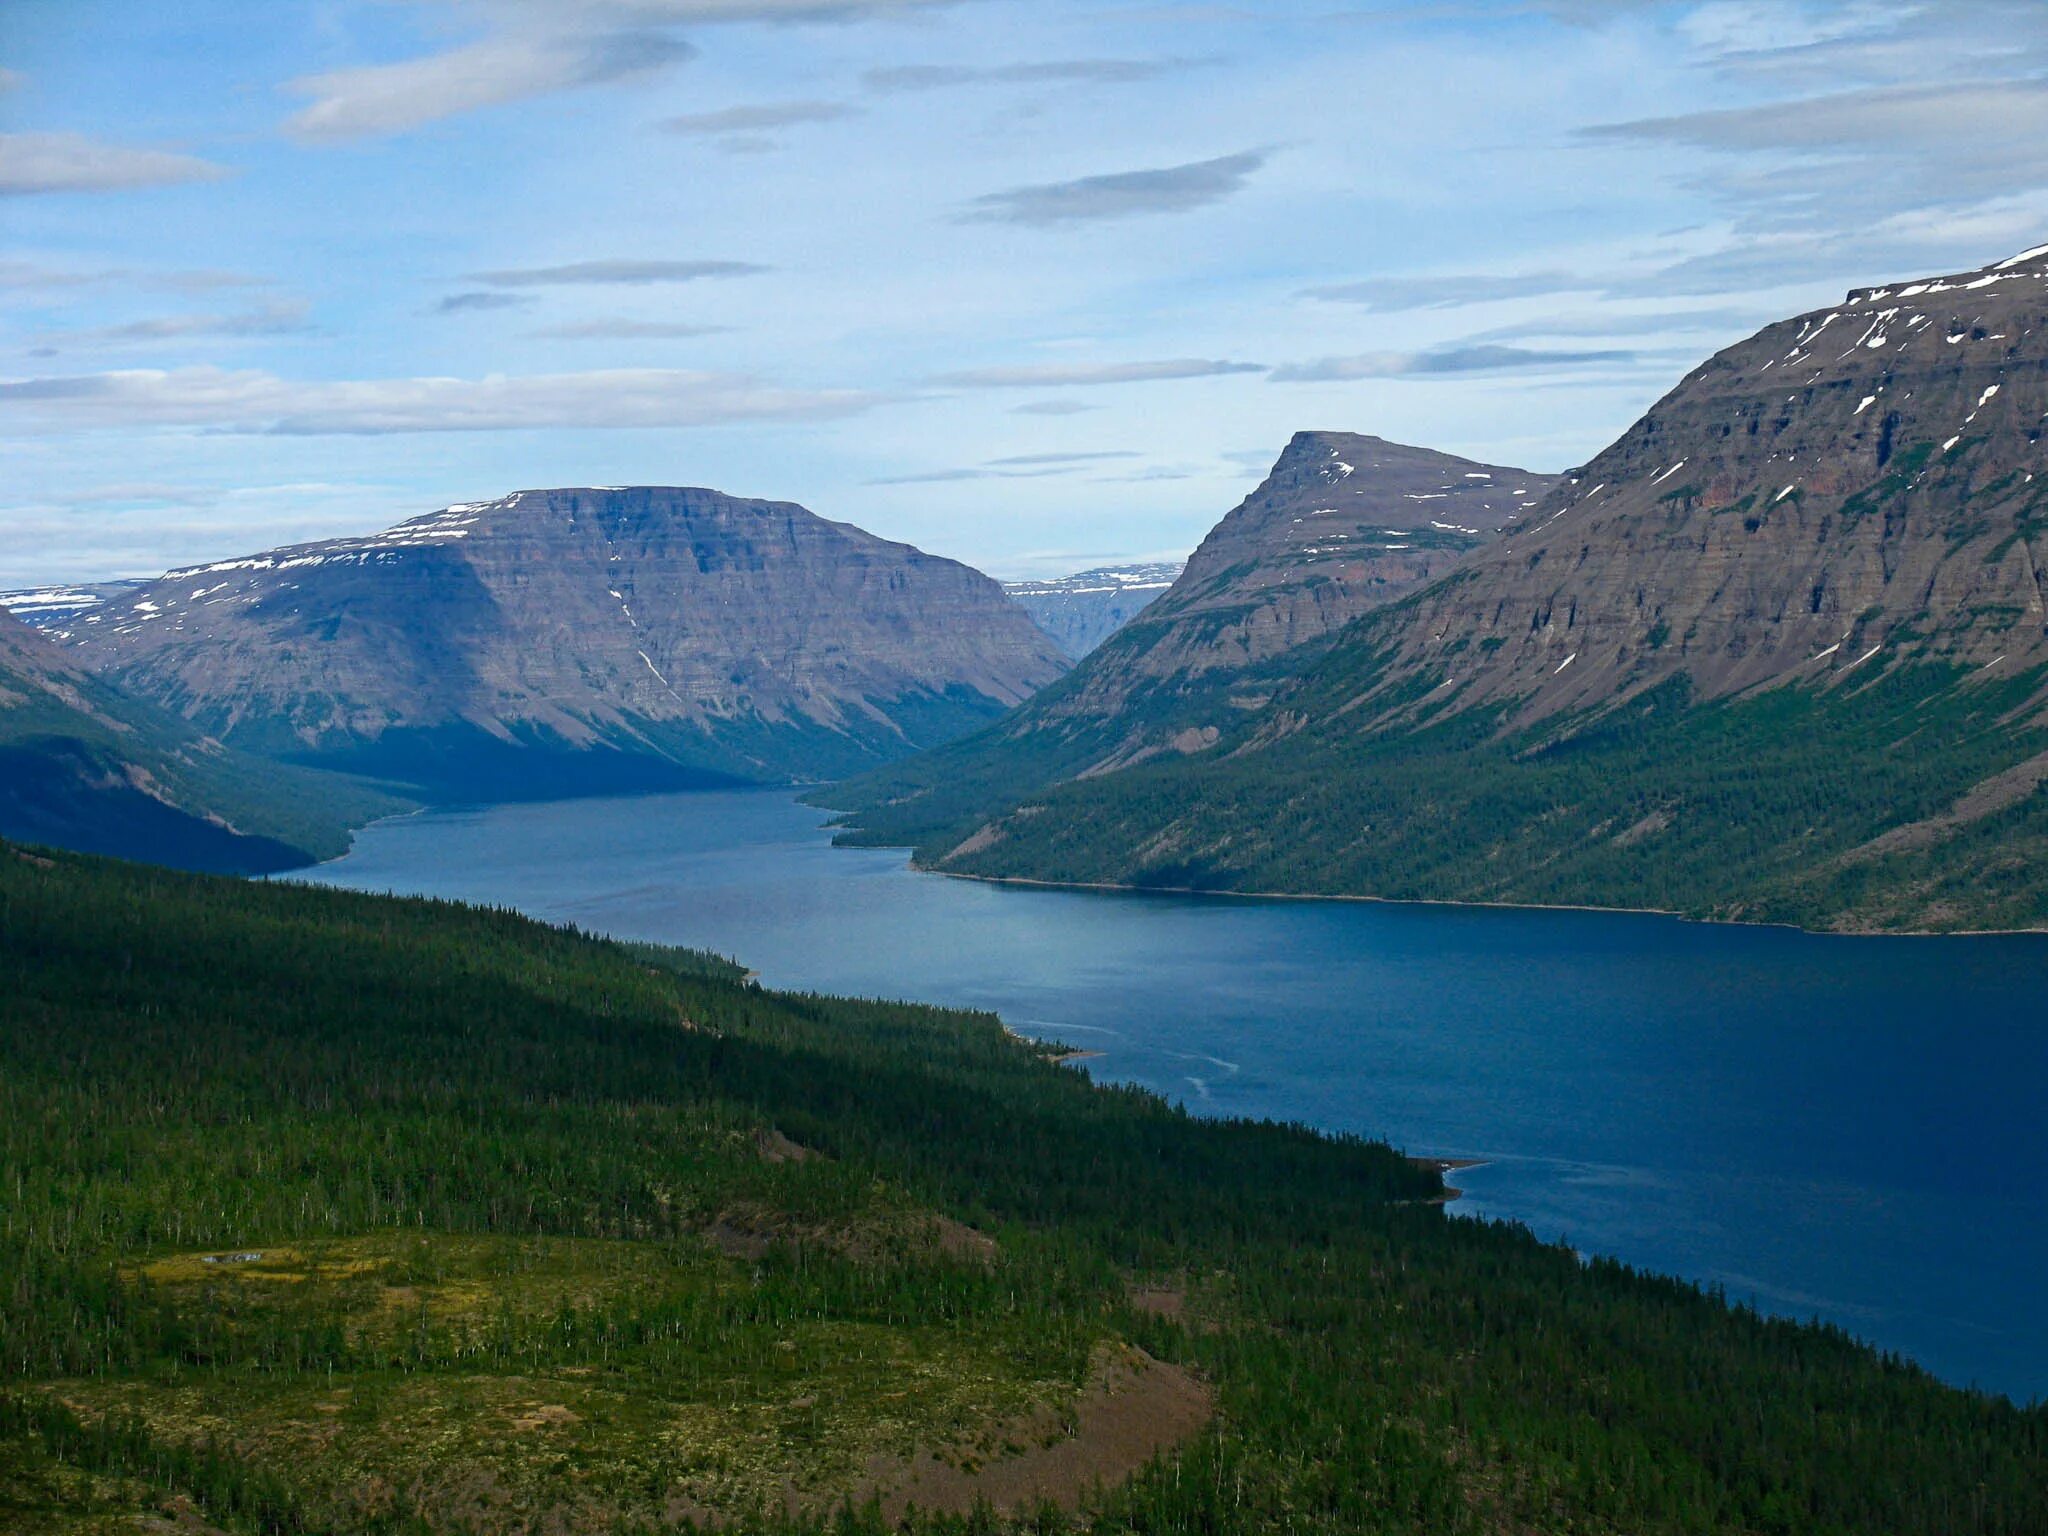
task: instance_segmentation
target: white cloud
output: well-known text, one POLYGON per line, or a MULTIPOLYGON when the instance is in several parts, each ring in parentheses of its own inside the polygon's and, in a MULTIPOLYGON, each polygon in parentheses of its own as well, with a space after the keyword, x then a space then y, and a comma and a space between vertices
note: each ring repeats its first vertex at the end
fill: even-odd
POLYGON ((623 317, 601 317, 584 321, 564 323, 539 329, 532 334, 542 338, 561 340, 659 340, 690 339, 728 332, 731 328, 725 326, 635 319, 623 317))
POLYGON ((0 196, 71 191, 106 191, 214 180, 228 174, 227 168, 182 153, 112 144, 70 132, 0 133, 0 196))
POLYGON ((1610 350, 1580 351, 1538 351, 1509 346, 1480 344, 1419 351, 1384 351, 1324 358, 1275 368, 1270 376, 1273 383, 1332 382, 1410 378, 1438 378, 1519 371, 1551 370, 1633 361, 1633 353, 1610 350))
POLYGON ((485 37, 457 48, 391 63, 361 65, 296 79, 288 87, 309 102, 286 123, 290 132, 310 140, 341 140, 405 132, 453 116, 565 90, 637 79, 696 56, 695 48, 673 33, 675 27, 692 24, 837 20, 926 9, 952 0, 496 0, 465 8, 490 14, 497 25, 485 37))
POLYGON ((1306 289, 1301 296, 1325 301, 1355 304, 1368 310, 1382 312, 1456 307, 1583 290, 1598 286, 1581 274, 1552 270, 1513 274, 1448 274, 1376 278, 1306 289))
POLYGON ((1255 150, 1177 166, 1091 176, 1070 181, 1027 186, 977 197, 963 219, 973 222, 1004 222, 1039 227, 1189 211, 1221 201, 1239 192, 1268 159, 1269 151, 1255 150))
POLYGON ((1086 365, 1053 364, 1004 366, 957 371, 937 376, 932 382, 943 385, 976 388, 1025 388, 1095 386, 1175 380, 1263 372, 1265 365, 1225 360, 1171 359, 1118 364, 1086 365))
POLYGON ((403 132, 451 116, 571 88, 621 80, 651 72, 692 57, 695 51, 687 43, 656 33, 632 32, 594 36, 504 34, 452 50, 390 64, 359 66, 294 80, 288 88, 311 101, 286 124, 296 136, 313 140, 338 140, 403 132))
POLYGON ((602 285, 638 285, 694 281, 699 279, 759 275, 772 269, 753 263, 725 260, 642 260, 604 259, 537 268, 495 270, 470 274, 474 281, 499 287, 602 285))
POLYGON ((856 115, 859 109, 845 103, 821 100, 804 100, 739 106, 706 112, 680 115, 665 119, 661 126, 668 131, 688 136, 719 136, 840 120, 856 115))
POLYGON ((11 415, 35 427, 63 430, 193 427, 233 433, 304 435, 516 430, 538 428, 675 428, 748 421, 822 419, 850 415, 882 401, 880 395, 849 390, 799 390, 773 386, 751 377, 678 370, 623 369, 547 375, 297 382, 259 371, 190 367, 173 370, 133 370, 0 381, 0 419, 11 415))
POLYGON ((1075 59, 988 66, 911 65, 875 68, 863 72, 862 83, 873 92, 888 94, 938 89, 973 84, 1133 83, 1148 80, 1187 67, 1183 60, 1075 59))
POLYGON ((87 329, 41 333, 37 340, 74 347, 111 346, 215 338, 241 339, 302 333, 308 330, 308 307, 303 301, 282 301, 228 313, 200 313, 153 317, 87 329))

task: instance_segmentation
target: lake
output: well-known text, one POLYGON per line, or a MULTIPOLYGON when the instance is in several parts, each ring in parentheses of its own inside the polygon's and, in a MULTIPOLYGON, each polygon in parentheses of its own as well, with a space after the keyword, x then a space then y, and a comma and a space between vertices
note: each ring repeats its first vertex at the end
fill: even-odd
POLYGON ((1412 1153, 1485 1160, 1454 1178, 1468 1192, 1454 1212, 1523 1221, 1542 1236, 1713 1285, 1773 1312, 1828 1319, 1945 1377, 2033 1400, 2048 1389, 2048 939, 2025 936, 1944 939, 1827 937, 1624 914, 1119 894, 995 886, 910 872, 901 851, 833 849, 823 814, 778 791, 740 791, 432 811, 365 829, 350 856, 291 878, 495 904, 621 936, 709 948, 741 959, 771 985, 994 1009, 1016 1030, 1098 1052, 1087 1071, 1148 1086, 1205 1113, 1279 1117, 1386 1138, 1412 1153))

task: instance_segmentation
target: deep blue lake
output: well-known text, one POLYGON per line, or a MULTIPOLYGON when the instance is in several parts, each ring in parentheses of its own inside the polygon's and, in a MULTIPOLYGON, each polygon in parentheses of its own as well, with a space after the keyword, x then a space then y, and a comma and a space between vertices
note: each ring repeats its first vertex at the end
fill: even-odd
POLYGON ((1829 1319, 1948 1378, 2035 1400, 2048 1390, 2048 938, 1849 939, 1618 914, 1126 895, 992 886, 909 872, 902 852, 831 848, 824 814, 761 790, 437 811, 368 828, 349 856, 295 879, 496 904, 622 936, 709 948, 742 959, 772 985, 995 1009, 1016 1030, 1101 1052, 1088 1071, 1149 1086, 1205 1112, 1279 1117, 1385 1137, 1412 1153, 1486 1159, 1455 1179, 1469 1194, 1453 1211, 1522 1221, 1547 1238, 1712 1284, 1771 1311, 1829 1319))

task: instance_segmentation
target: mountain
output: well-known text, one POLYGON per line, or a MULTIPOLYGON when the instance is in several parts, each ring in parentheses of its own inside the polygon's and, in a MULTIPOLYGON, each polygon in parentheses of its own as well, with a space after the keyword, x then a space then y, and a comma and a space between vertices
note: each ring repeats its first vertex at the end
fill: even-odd
POLYGON ((1181 561, 1097 568, 1051 580, 1004 582, 1004 591, 1075 661, 1088 654, 1167 590, 1184 567, 1181 561))
POLYGON ((1002 712, 1063 672, 1065 660, 993 581, 966 567, 819 517, 793 504, 734 498, 711 490, 646 487, 527 491, 417 517, 376 536, 332 540, 179 570, 85 613, 69 628, 79 656, 104 674, 239 748, 413 783, 434 796, 502 798, 740 779, 783 781, 843 774, 947 739, 1002 712))
POLYGON ((93 677, 69 654, 8 614, 0 611, 0 837, 220 872, 257 873, 306 864, 346 849, 348 824, 392 807, 382 798, 310 773, 256 764, 93 677))
POLYGON ((2037 926, 2048 920, 2048 646, 2042 570, 2048 555, 2048 467, 2040 441, 2048 403, 2048 246, 1978 271, 1857 290, 1836 305, 1777 324, 1709 360, 1505 534, 1426 589, 1218 689, 1184 690, 1166 707, 1140 700, 1147 737, 1179 741, 1184 753, 1085 780, 1007 728, 956 748, 947 770, 969 793, 931 792, 892 808, 849 793, 865 837, 913 842, 926 862, 964 873, 1393 897, 1619 905, 1847 928, 2037 926))
POLYGON ((1264 481, 1212 530, 1167 590, 1060 681, 984 733, 820 795, 821 803, 859 810, 857 840, 913 842, 923 858, 946 851, 935 841, 956 830, 969 842, 1011 794, 1068 779, 1091 779, 1161 757, 1207 752, 1226 725, 1251 718, 1271 700, 1266 673, 1283 675, 1349 622, 1415 591, 1494 538, 1554 489, 1557 478, 1358 434, 1315 431, 1295 434, 1264 481), (1219 716, 1190 709, 1194 701, 1215 701, 1219 716))

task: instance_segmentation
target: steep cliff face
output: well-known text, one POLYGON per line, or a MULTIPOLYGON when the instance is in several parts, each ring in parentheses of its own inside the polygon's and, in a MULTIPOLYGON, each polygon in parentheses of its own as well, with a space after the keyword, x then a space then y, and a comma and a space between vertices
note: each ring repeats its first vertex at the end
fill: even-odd
POLYGON ((1612 446, 1430 586, 1327 635, 1223 674, 1225 684, 1128 691, 1094 716, 1123 724, 1123 745, 1087 759, 1045 751, 1018 729, 1072 707, 1109 660, 1173 613, 1166 600, 1063 684, 995 731, 894 774, 888 794, 849 793, 862 839, 912 843, 922 861, 963 873, 1211 888, 1643 906, 1850 928, 2048 925, 2048 450, 2048 246, 1974 272, 1851 292, 1841 304, 1772 326, 1699 367, 1612 446))
POLYGON ((1700 696, 1713 699, 1777 681, 1829 685, 1927 659, 2016 673, 2047 657, 2042 560, 2048 556, 2048 476, 2040 444, 2048 391, 2048 249, 1975 272, 1855 291, 1840 304, 1772 326, 1704 364, 1493 548, 1419 603, 1401 635, 1399 676, 1424 668, 1452 680, 1461 706, 1512 699, 1522 720, 1601 705, 1685 673, 1700 696))
POLYGON ((1096 568, 1056 579, 1004 582, 1004 590, 1068 656, 1076 661, 1090 653, 1169 589, 1185 563, 1140 562, 1121 566, 1096 568))
POLYGON ((252 873, 284 868, 343 851, 349 818, 375 813, 382 805, 354 791, 337 790, 297 770, 261 768, 102 682, 53 644, 5 612, 0 612, 0 837, 213 871, 252 873))
POLYGON ((940 742, 1020 701, 1064 670, 1057 649, 979 572, 781 503, 740 499, 696 488, 537 490, 445 509, 368 538, 328 541, 178 571, 84 615, 68 627, 81 655, 102 672, 233 744, 276 755, 388 773, 440 792, 497 795, 673 781, 697 773, 770 780, 833 775, 940 742))

